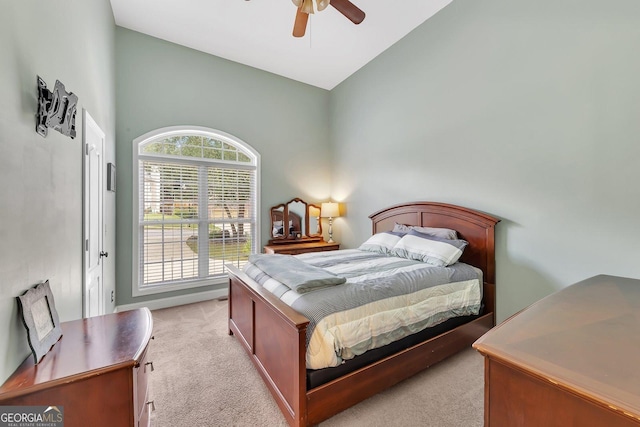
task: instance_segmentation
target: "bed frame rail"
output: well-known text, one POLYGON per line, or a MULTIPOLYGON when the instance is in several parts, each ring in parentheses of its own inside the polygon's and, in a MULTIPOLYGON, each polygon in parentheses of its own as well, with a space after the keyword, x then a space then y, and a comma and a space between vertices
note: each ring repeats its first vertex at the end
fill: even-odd
POLYGON ((438 362, 470 346, 478 338, 488 331, 493 325, 493 319, 492 314, 487 314, 456 329, 447 332, 388 357, 338 379, 318 387, 307 392, 308 424, 314 425, 333 416, 346 409, 424 370, 438 362))

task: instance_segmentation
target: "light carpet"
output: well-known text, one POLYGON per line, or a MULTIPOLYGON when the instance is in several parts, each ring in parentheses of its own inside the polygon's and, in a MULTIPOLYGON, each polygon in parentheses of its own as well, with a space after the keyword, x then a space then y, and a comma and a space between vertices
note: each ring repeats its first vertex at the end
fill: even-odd
MULTIPOLYGON (((152 415, 152 425, 156 427, 234 426, 263 426, 274 427, 287 425, 277 406, 248 357, 234 336, 228 335, 227 317, 228 307, 227 302, 215 300, 152 311, 155 339, 150 342, 149 357, 155 369, 150 378, 150 394, 156 408, 152 415)), ((470 348, 375 396, 321 423, 321 427, 356 426, 397 426, 470 427, 483 425, 483 412, 484 372, 482 356, 470 348)))

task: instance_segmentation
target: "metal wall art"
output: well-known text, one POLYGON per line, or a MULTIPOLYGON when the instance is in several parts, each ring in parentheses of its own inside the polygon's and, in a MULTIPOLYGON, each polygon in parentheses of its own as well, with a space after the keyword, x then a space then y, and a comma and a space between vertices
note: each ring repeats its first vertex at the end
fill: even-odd
POLYGON ((36 132, 45 138, 48 132, 48 128, 53 128, 66 136, 70 136, 72 139, 76 137, 75 120, 76 109, 78 98, 73 92, 67 92, 64 85, 57 79, 53 91, 49 91, 43 79, 37 76, 38 94, 38 107, 36 132))

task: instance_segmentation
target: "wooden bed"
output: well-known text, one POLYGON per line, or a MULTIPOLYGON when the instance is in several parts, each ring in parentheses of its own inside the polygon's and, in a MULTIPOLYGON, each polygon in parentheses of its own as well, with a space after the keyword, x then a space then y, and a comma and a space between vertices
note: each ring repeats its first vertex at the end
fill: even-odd
POLYGON ((392 230, 395 223, 433 227, 442 227, 456 230, 460 238, 469 242, 460 260, 483 270, 483 292, 484 314, 476 319, 310 390, 306 387, 306 330, 309 320, 278 299, 236 268, 228 265, 229 275, 229 333, 236 336, 247 352, 291 427, 315 425, 373 395, 470 346, 478 338, 495 325, 495 256, 494 235, 495 225, 499 220, 488 215, 466 208, 447 204, 430 202, 416 202, 389 207, 371 215, 373 233, 392 230))

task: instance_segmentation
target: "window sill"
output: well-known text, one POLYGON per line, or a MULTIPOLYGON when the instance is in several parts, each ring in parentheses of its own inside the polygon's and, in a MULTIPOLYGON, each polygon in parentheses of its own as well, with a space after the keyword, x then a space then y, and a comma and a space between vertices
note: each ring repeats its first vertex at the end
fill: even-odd
POLYGON ((168 293, 169 292, 195 288, 209 286, 224 284, 228 284, 228 277, 226 275, 218 277, 196 280, 173 284, 167 284, 149 285, 142 287, 134 285, 132 291, 132 296, 136 297, 154 294, 168 293))

